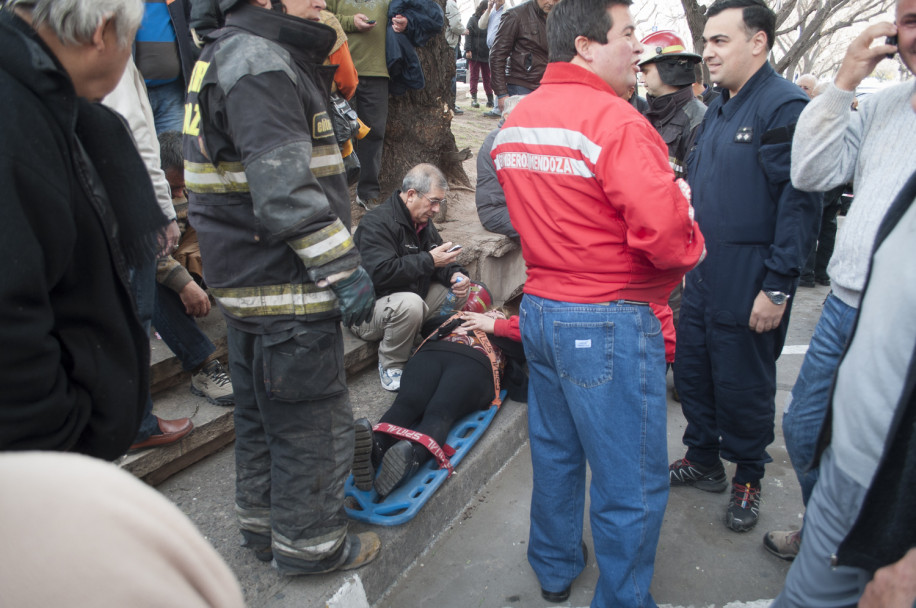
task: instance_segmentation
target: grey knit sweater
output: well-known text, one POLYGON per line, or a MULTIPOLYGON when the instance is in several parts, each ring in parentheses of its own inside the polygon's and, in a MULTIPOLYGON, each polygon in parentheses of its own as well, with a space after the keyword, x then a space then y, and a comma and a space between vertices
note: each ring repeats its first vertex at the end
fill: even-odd
POLYGON ((831 84, 825 92, 811 101, 801 113, 794 136, 791 163, 791 180, 796 188, 806 191, 824 191, 854 180, 855 200, 838 233, 834 252, 828 267, 834 293, 847 305, 858 308, 878 227, 894 198, 906 180, 916 169, 916 118, 909 100, 916 90, 913 80, 883 90, 868 97, 860 104, 858 112, 849 111, 855 93, 841 90, 831 84))

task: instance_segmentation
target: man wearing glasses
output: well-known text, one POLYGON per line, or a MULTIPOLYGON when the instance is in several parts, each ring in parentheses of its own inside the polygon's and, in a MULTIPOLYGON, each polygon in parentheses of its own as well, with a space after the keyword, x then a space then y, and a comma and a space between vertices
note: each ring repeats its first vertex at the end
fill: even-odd
POLYGON ((467 300, 470 284, 466 270, 455 262, 460 250, 453 250, 453 242, 443 242, 431 219, 438 213, 448 190, 447 180, 439 169, 429 164, 421 164, 412 168, 404 178, 401 189, 391 194, 386 201, 363 217, 354 235, 354 240, 373 283, 377 299, 371 320, 351 327, 354 334, 365 340, 379 341, 379 371, 381 384, 387 391, 399 390, 401 373, 413 347, 414 339, 425 323, 439 316, 447 299, 459 310, 467 300), (454 294, 454 298, 448 298, 450 291, 454 294))

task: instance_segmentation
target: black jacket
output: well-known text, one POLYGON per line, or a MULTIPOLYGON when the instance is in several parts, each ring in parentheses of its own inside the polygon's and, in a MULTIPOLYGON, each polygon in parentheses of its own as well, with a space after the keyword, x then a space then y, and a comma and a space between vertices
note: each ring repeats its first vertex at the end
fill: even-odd
POLYGON ((190 32, 190 0, 176 0, 168 4, 168 10, 175 33, 181 65, 182 74, 186 89, 189 84, 194 65, 199 56, 199 51, 193 42, 190 32))
POLYGON ((486 41, 487 33, 487 29, 481 29, 478 25, 479 15, 474 14, 469 20, 467 26, 468 34, 465 38, 465 51, 471 53, 470 61, 489 62, 489 48, 486 41))
MULTIPOLYGON (((901 559, 909 549, 916 547, 916 527, 912 522, 912 515, 916 509, 916 430, 916 351, 910 358, 902 394, 890 427, 880 463, 866 495, 855 523, 837 551, 838 564, 859 567, 872 572, 901 559)), ((916 173, 903 186, 879 229, 875 244, 876 250, 916 199, 916 173)), ((822 429, 822 449, 828 440, 831 426, 830 411, 822 429)), ((855 328, 849 341, 854 340, 855 328)))
POLYGON ((149 222, 166 220, 157 206, 147 172, 122 119, 103 106, 77 98, 71 81, 52 53, 28 25, 8 10, 0 10, 0 105, 5 113, 0 123, 0 223, 3 270, 0 283, 0 450, 49 450, 72 451, 113 460, 127 451, 139 427, 149 385, 149 344, 128 290, 128 259, 137 264, 152 256, 156 225, 149 222))
POLYGON ((686 177, 686 159, 697 130, 706 112, 706 106, 693 95, 692 87, 687 86, 674 93, 657 97, 648 96, 648 110, 644 114, 666 143, 669 154, 669 162, 678 178, 686 177))
POLYGON ((425 298, 433 280, 449 288, 451 276, 456 272, 468 273, 459 265, 454 263, 440 269, 434 266, 433 257, 427 252, 444 242, 431 221, 418 234, 406 206, 400 198, 398 189, 382 204, 364 216, 355 232, 354 239, 363 261, 363 266, 371 277, 378 298, 397 292, 411 292, 425 298))
POLYGON ((388 7, 388 23, 385 41, 386 63, 389 73, 389 95, 402 95, 409 89, 423 89, 425 85, 425 77, 415 47, 423 47, 429 39, 442 30, 444 15, 442 8, 434 2, 426 2, 422 0, 393 0, 388 7), (408 18, 408 27, 403 33, 395 33, 390 24, 390 19, 399 14, 408 18))
POLYGON ((344 167, 330 117, 328 94, 334 66, 321 66, 338 36, 332 27, 278 12, 242 4, 228 14, 225 27, 213 32, 197 66, 187 100, 193 117, 184 133, 185 180, 189 191, 189 220, 197 232, 204 261, 204 278, 231 327, 254 333, 274 333, 298 327, 300 323, 336 318, 339 314, 337 299, 331 288, 318 286, 325 277, 359 266, 359 256, 349 235, 350 211, 344 167))

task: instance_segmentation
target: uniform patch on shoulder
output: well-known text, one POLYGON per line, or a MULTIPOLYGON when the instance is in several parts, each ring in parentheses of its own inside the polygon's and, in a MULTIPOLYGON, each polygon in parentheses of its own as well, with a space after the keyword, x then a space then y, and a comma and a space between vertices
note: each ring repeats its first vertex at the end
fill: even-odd
POLYGON ((737 143, 751 143, 753 139, 753 127, 742 127, 738 129, 735 135, 734 142, 737 143))
POLYGON ((312 124, 312 137, 315 139, 319 139, 334 136, 333 125, 331 120, 326 110, 313 115, 312 124))

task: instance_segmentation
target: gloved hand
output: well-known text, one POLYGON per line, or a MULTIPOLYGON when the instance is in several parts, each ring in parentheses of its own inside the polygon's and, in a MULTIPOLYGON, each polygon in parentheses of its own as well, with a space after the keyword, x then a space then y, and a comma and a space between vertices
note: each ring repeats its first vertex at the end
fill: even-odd
POLYGON ((352 274, 330 285, 338 298, 343 324, 347 327, 362 324, 371 318, 375 303, 375 296, 372 282, 368 274, 363 267, 358 266, 352 274))

